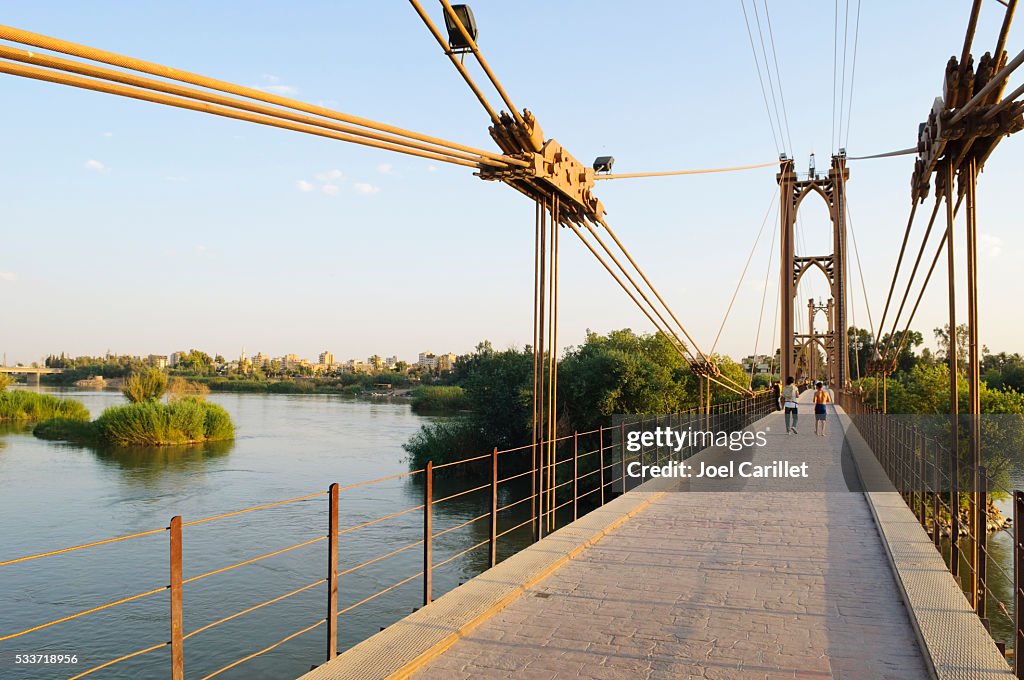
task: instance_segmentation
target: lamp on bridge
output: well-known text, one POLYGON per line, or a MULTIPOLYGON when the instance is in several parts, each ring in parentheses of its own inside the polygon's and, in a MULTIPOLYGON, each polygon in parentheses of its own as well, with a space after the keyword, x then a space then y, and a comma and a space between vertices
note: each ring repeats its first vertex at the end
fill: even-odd
MULTIPOLYGON (((465 37, 447 10, 444 17, 449 39, 449 45, 453 50, 468 51, 472 49, 469 41, 465 37)), ((452 5, 452 9, 471 38, 475 42, 478 34, 473 13, 468 5, 464 4, 452 5)))
POLYGON ((611 156, 600 156, 595 159, 593 163, 593 169, 598 173, 604 173, 606 174, 611 172, 615 159, 611 156))

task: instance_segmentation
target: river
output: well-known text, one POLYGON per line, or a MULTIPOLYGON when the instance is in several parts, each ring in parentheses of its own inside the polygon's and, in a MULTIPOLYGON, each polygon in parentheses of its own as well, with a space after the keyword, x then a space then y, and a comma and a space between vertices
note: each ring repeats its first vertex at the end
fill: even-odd
MULTIPOLYGON (((104 451, 36 439, 27 431, 5 431, 0 438, 0 561, 166 526, 173 515, 181 515, 184 522, 325 490, 332 481, 347 485, 409 471, 401 445, 429 419, 413 414, 408 404, 358 401, 331 395, 212 394, 208 398, 229 410, 237 429, 236 441, 215 446, 104 451)), ((168 584, 168 533, 163 533, 0 567, 0 636, 168 584)), ((0 675, 6 679, 62 678, 169 639, 168 593, 162 592, 0 643, 0 675), (78 654, 75 666, 11 666, 13 653, 78 654)), ((326 534, 327 499, 320 497, 184 528, 184 575, 186 579, 326 534)), ((324 578, 327 556, 326 541, 320 542, 184 585, 184 629, 187 634, 211 622, 324 578)), ((324 618, 326 611, 326 586, 322 584, 187 638, 185 645, 186 676, 200 678, 324 618)), ((218 678, 294 678, 325 659, 324 625, 223 673, 218 678)), ((418 578, 340 616, 339 649, 345 649, 413 611, 422 601, 422 580, 418 578)), ((422 503, 422 477, 402 478, 341 492, 341 529, 422 503)), ((421 510, 344 534, 340 539, 339 571, 422 539, 421 510)), ((348 607, 422 569, 422 549, 413 548, 339 578, 339 608, 348 607)), ((165 647, 99 671, 89 677, 120 680, 168 677, 169 649, 165 647)), ((490 495, 474 493, 434 506, 434 533, 486 513, 490 495)), ((486 545, 435 570, 435 598, 486 568, 486 545)), ((434 539, 434 564, 487 538, 488 525, 486 519, 434 539)), ((59 395, 83 401, 93 416, 124 399, 117 392, 65 391, 59 395)), ((499 558, 520 549, 530 537, 528 527, 499 541, 499 558)), ((530 506, 525 502, 507 514, 498 529, 521 522, 530 506)), ((440 480, 435 485, 435 499, 466 486, 440 480)), ((502 494, 519 495, 520 489, 504 488, 502 494)))

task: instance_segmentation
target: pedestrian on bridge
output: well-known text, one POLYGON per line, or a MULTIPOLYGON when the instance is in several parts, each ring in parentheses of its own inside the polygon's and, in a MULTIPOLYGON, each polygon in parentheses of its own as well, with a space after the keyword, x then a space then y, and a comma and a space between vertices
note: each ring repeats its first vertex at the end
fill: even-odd
POLYGON ((795 380, 793 376, 786 377, 786 384, 780 393, 784 402, 784 416, 787 433, 798 434, 796 427, 798 418, 797 401, 799 394, 799 390, 795 384, 795 380))
POLYGON ((771 388, 776 407, 775 411, 776 410, 782 410, 783 404, 781 398, 781 383, 777 382, 773 382, 771 388))
POLYGON ((820 381, 815 384, 816 390, 814 395, 815 413, 815 421, 816 435, 821 436, 826 436, 826 404, 831 402, 831 398, 829 392, 824 389, 824 384, 820 381))

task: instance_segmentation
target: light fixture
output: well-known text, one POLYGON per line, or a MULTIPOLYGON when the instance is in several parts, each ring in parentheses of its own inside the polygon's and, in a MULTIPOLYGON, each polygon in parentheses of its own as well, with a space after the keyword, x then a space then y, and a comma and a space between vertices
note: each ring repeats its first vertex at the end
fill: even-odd
MULTIPOLYGON (((470 41, 469 43, 449 13, 445 10, 444 17, 449 39, 449 45, 454 50, 466 51, 471 49, 470 41)), ((464 4, 452 5, 452 9, 470 37, 475 42, 478 35, 474 17, 472 12, 468 5, 464 4)))
POLYGON ((610 173, 614 162, 614 157, 610 156, 600 156, 595 159, 593 163, 593 169, 598 173, 610 173))

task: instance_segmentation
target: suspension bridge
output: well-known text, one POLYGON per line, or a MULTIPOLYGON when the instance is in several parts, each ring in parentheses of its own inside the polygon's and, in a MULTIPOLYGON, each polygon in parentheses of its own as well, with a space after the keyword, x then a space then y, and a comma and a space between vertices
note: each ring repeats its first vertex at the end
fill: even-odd
MULTIPOLYGON (((1001 25, 992 50, 975 59, 981 0, 971 3, 964 39, 946 65, 934 64, 942 95, 923 105, 918 137, 908 148, 855 158, 846 154, 860 6, 854 19, 849 91, 846 84, 849 2, 843 22, 842 81, 833 97, 833 152, 827 169, 800 169, 786 152, 792 145, 767 3, 741 3, 778 160, 733 167, 615 174, 611 156, 584 163, 545 131, 530 110, 517 107, 478 46, 476 21, 469 7, 441 0, 438 16, 409 0, 431 37, 482 106, 496 150, 487 150, 203 75, 8 26, 0 26, 0 73, 183 109, 468 168, 483 181, 503 183, 535 204, 533 300, 532 438, 518 448, 468 454, 461 460, 359 484, 325 483, 326 490, 197 519, 172 518, 166 527, 23 556, 0 555, 0 569, 34 568, 55 557, 166 535, 169 578, 150 589, 43 622, 26 611, 24 629, 0 632, 0 652, 74 620, 150 598, 167 598, 168 635, 68 674, 84 678, 159 653, 172 680, 193 677, 186 662, 190 639, 313 588, 324 592, 324 616, 201 676, 249 677, 261 657, 317 630, 325 639, 323 658, 311 659, 309 678, 439 677, 968 678, 1024 677, 1017 643, 1024 639, 1024 491, 998 488, 982 457, 978 265, 977 179, 999 142, 1024 128, 1024 85, 1006 92, 1024 56, 1006 50, 1016 0, 999 3, 1001 25), (780 291, 769 343, 780 355, 771 371, 803 381, 826 379, 834 396, 821 437, 809 433, 809 393, 800 397, 798 433, 790 433, 772 393, 753 389, 754 362, 744 380, 721 370, 715 342, 702 348, 610 223, 598 193, 600 182, 662 176, 741 171, 777 165, 778 215, 770 240, 780 291), (700 405, 691 411, 638 417, 585 432, 564 432, 558 424, 559 264, 562 235, 576 239, 701 380, 700 405), (949 433, 940 436, 887 414, 887 386, 938 261, 946 256, 950 347, 958 347, 958 325, 966 320, 967 366, 950 351, 949 433), (846 198, 851 163, 896 155, 915 155, 905 231, 878 325, 874 324, 846 198), (189 585, 314 545, 324 549, 324 577, 201 625, 185 626, 189 585), (291 546, 206 570, 183 560, 189 527, 240 521, 259 513, 304 503, 322 503, 322 532, 291 546), (423 503, 362 521, 346 521, 344 494, 398 477, 422 483, 423 503), (415 585, 417 611, 343 651, 339 632, 383 594, 415 585), (345 536, 404 517, 420 518, 422 538, 359 564, 346 563, 345 536), (991 573, 988 499, 999 491, 1013 500, 1013 573, 991 573), (345 581, 354 573, 402 554, 418 554, 419 568, 364 598, 345 601, 345 581), (860 364, 850 367, 851 296, 863 293, 872 335, 880 341, 865 371, 877 378, 873 395, 859 388, 860 364), (764 436, 763 446, 656 442, 632 448, 628 434, 666 428, 764 436), (828 253, 804 253, 796 227, 803 199, 824 200, 832 227, 828 253), (446 593, 435 593, 434 573, 471 552, 482 554, 480 574, 446 593), (473 493, 482 500, 478 517, 442 528, 435 526, 438 505, 473 493), (434 478, 445 467, 486 472, 488 481, 435 495, 434 478), (773 470, 759 477, 697 478, 663 477, 657 470, 685 464, 699 470, 773 470), (816 268, 828 280, 829 300, 803 306, 802 277, 816 268), (438 537, 461 529, 481 539, 456 555, 435 555, 438 537), (796 488, 777 473, 795 462, 811 470, 796 488), (513 531, 530 536, 530 546, 512 555, 501 544, 513 531), (1012 627, 1011 640, 997 642, 989 631, 996 614, 1012 627), (961 413, 957 375, 967 374, 967 410, 961 413), (931 213, 921 234, 917 212, 932 195, 931 213), (992 592, 996 578, 1011 584, 1009 599, 992 592), (966 253, 953 252, 958 228, 965 229, 966 253), (966 291, 966 310, 957 309, 957 292, 966 291)), ((722 323, 724 327, 754 254, 753 247, 722 323)), ((839 72, 837 3, 835 71, 839 72)))

